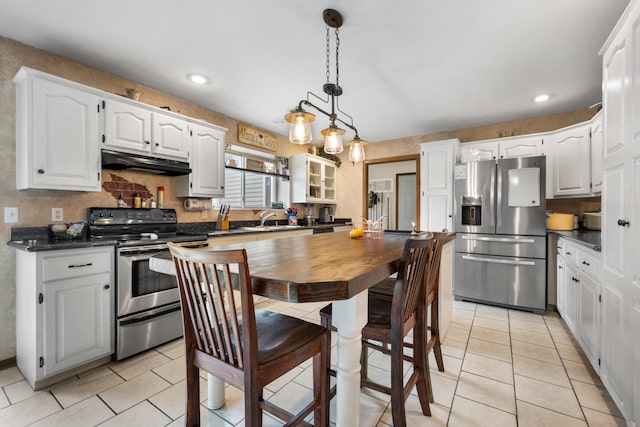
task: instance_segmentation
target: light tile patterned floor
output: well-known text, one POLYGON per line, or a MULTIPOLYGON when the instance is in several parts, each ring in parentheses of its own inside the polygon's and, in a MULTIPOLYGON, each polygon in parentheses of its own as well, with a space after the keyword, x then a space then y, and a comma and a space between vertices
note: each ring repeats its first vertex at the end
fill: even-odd
MULTIPOLYGON (((539 427, 544 426, 625 426, 624 422, 605 389, 561 319, 552 312, 544 316, 463 302, 454 302, 453 320, 443 345, 445 372, 434 371, 435 359, 431 356, 432 378, 435 398, 431 417, 423 417, 416 394, 410 395, 407 405, 407 424, 413 426, 493 426, 539 427)), ((120 362, 112 363, 37 392, 30 388, 16 367, 0 371, 0 426, 182 426, 184 410, 184 360, 181 339, 120 362)), ((268 386, 265 397, 294 411, 311 393, 312 378, 309 361, 268 386)), ((201 417, 203 426, 244 426, 242 392, 228 386, 226 404, 222 409, 211 411, 206 408, 206 377, 202 373, 201 390, 201 417)), ((361 391, 361 426, 384 427, 392 424, 388 397, 378 392, 361 391)), ((319 323, 319 304, 271 303, 269 308, 319 323)), ((389 361, 386 356, 375 354, 370 358, 370 377, 384 381, 389 379, 389 361)), ((265 426, 280 426, 280 422, 265 416, 265 426)), ((335 414, 335 400, 331 410, 335 414)))

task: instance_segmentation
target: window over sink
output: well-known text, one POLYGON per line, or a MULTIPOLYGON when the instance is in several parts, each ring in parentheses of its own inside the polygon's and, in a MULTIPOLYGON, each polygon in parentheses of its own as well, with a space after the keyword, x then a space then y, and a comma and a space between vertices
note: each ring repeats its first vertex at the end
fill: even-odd
POLYGON ((278 163, 274 156, 270 156, 266 153, 241 147, 227 145, 225 152, 225 194, 223 198, 213 200, 215 206, 223 203, 228 204, 233 208, 262 209, 271 207, 271 203, 277 200, 277 182, 275 175, 278 171, 278 163))

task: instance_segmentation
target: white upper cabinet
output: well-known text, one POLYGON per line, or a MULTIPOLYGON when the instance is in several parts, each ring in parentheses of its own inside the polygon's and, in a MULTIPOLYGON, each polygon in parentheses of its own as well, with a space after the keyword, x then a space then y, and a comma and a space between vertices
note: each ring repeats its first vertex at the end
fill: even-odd
POLYGON ((142 105, 137 105, 132 102, 112 100, 105 100, 104 106, 105 114, 105 133, 102 147, 121 151, 179 160, 189 160, 190 145, 189 122, 183 119, 158 112, 142 105))
POLYGON ((151 150, 151 111, 147 109, 134 105, 113 100, 105 100, 103 104, 105 115, 105 137, 103 143, 103 147, 113 149, 117 151, 123 151, 144 154, 149 154, 151 150))
POLYGON ((501 138, 496 140, 492 140, 464 143, 460 144, 458 151, 459 163, 465 163, 473 161, 488 160, 500 158, 521 157, 538 156, 544 154, 543 145, 543 138, 539 135, 528 135, 524 136, 501 138))
POLYGON ((553 159, 550 163, 552 170, 553 196, 564 196, 587 195, 591 193, 591 185, 590 164, 591 160, 590 137, 590 124, 586 123, 555 132, 545 137, 545 142, 553 153, 553 159))
POLYGON ((17 96, 16 171, 16 181, 17 189, 38 189, 100 191, 100 183, 99 122, 100 118, 99 99, 95 94, 84 92, 63 79, 23 67, 14 78, 17 96))
POLYGON ((470 143, 461 143, 458 150, 458 156, 461 163, 465 163, 475 161, 496 159, 498 155, 498 142, 474 142, 470 143))
POLYGON ((425 143, 421 144, 420 179, 420 230, 436 231, 453 230, 452 214, 453 210, 453 166, 456 146, 459 142, 456 138, 448 141, 425 143))
POLYGON ((176 177, 176 197, 224 197, 224 140, 226 129, 211 125, 209 126, 192 123, 190 131, 192 148, 193 152, 191 164, 191 174, 176 177))
MULTIPOLYGON (((152 145, 151 150, 154 155, 183 160, 188 160, 191 147, 191 142, 189 128, 189 123, 185 120, 156 112, 152 113, 152 145)), ((223 161, 220 161, 219 165, 223 165, 223 161)))
POLYGON ((324 158, 308 154, 293 155, 289 160, 291 179, 291 198, 292 203, 324 203, 335 204, 337 201, 337 168, 334 162, 324 158))
POLYGON ((498 143, 498 150, 499 158, 525 157, 538 156, 543 155, 543 138, 540 136, 524 136, 522 137, 517 137, 505 138, 498 143))

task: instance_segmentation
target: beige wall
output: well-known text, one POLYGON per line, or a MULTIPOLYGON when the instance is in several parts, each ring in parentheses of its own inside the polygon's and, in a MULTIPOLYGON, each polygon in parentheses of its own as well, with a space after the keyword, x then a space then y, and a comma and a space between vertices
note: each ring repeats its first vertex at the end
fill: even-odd
MULTIPOLYGON (((63 207, 65 221, 70 222, 85 219, 87 206, 115 206, 116 199, 108 192, 90 193, 63 191, 15 190, 15 91, 12 79, 21 66, 26 66, 113 93, 124 93, 125 88, 135 87, 142 91, 141 102, 156 106, 170 106, 173 111, 228 128, 226 139, 227 143, 237 143, 237 121, 223 115, 86 66, 10 40, 0 38, 0 135, 0 208, 8 206, 18 207, 20 219, 16 226, 45 226, 50 223, 50 212, 52 207, 63 207)), ((367 145, 367 159, 374 159, 419 153, 419 143, 457 137, 462 142, 552 130, 589 119, 595 111, 584 110, 576 112, 516 121, 453 131, 398 139, 367 145)), ((15 357, 15 250, 2 243, 0 250, 0 361, 15 357)), ((336 217, 359 217, 362 213, 362 165, 353 166, 348 162, 346 150, 341 156, 342 164, 338 171, 338 204, 335 213, 336 217)), ((128 172, 118 172, 124 179, 141 184, 152 190, 162 184, 166 190, 166 206, 177 209, 179 222, 214 221, 213 213, 206 219, 200 219, 200 213, 188 212, 181 209, 182 200, 173 198, 173 182, 171 178, 128 172)), ((286 157, 306 151, 306 148, 289 144, 285 136, 277 135, 278 155, 286 157)), ((10 235, 11 224, 0 223, 0 241, 8 242, 10 235)), ((234 212, 232 220, 253 219, 257 217, 254 211, 234 212)))

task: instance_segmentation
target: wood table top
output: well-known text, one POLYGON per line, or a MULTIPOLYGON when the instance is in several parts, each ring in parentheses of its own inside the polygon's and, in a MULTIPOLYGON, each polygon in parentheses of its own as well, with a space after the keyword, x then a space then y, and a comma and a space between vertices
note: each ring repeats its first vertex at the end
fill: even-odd
MULTIPOLYGON (((244 248, 247 252, 253 293, 262 296, 279 300, 298 303, 309 302, 322 302, 349 299, 396 272, 408 234, 385 233, 382 239, 350 239, 348 231, 336 232, 216 246, 216 249, 244 248)), ((158 258, 171 262, 171 256, 159 255, 158 258)))

